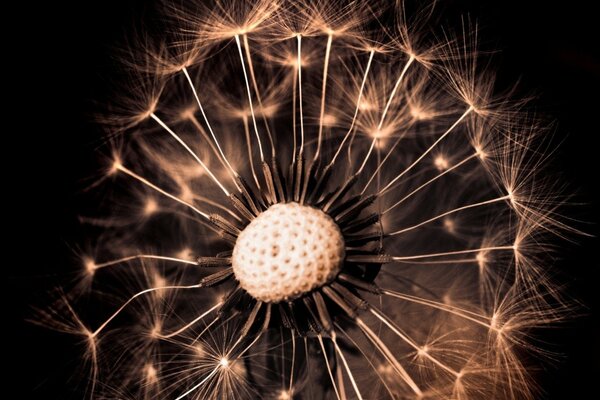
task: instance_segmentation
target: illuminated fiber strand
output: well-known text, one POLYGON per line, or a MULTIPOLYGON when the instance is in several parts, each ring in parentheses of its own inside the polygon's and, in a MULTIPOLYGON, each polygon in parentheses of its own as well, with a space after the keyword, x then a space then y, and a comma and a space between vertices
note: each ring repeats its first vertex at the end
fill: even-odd
POLYGON ((108 116, 112 162, 101 184, 117 184, 107 215, 81 219, 106 228, 93 251, 82 255, 81 280, 51 308, 40 310, 39 322, 84 339, 90 379, 89 398, 180 399, 293 399, 297 398, 374 399, 535 399, 536 395, 523 353, 543 353, 528 336, 532 329, 558 322, 570 307, 548 277, 543 258, 550 234, 570 231, 557 213, 558 198, 544 183, 540 145, 544 130, 522 111, 522 104, 493 94, 493 76, 477 67, 480 57, 465 27, 465 38, 438 43, 421 39, 434 36, 423 19, 413 25, 400 2, 356 1, 221 0, 191 5, 168 4, 177 41, 132 50, 133 82, 145 82, 144 94, 114 100, 126 114, 108 116), (127 293, 119 303, 106 305, 88 322, 77 304, 83 293, 104 302, 118 297, 127 293))

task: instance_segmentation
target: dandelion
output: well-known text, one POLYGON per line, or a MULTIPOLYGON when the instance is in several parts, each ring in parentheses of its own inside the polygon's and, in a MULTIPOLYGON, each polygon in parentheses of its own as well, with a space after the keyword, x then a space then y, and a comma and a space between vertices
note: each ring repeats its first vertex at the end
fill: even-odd
POLYGON ((341 399, 534 398, 537 391, 530 373, 531 354, 545 354, 531 335, 537 328, 559 321, 568 306, 549 276, 545 263, 547 236, 569 231, 557 211, 561 201, 552 178, 539 173, 545 160, 542 122, 523 112, 524 103, 499 94, 483 56, 477 53, 474 30, 467 25, 455 40, 447 35, 437 42, 426 32, 429 9, 412 18, 402 5, 379 2, 220 0, 208 7, 200 3, 167 6, 171 26, 156 45, 147 40, 125 61, 132 75, 103 120, 110 129, 111 155, 99 184, 113 187, 106 217, 82 219, 105 230, 93 251, 81 255, 81 281, 52 309, 43 312, 42 321, 84 340, 90 375, 89 395, 94 398, 177 399, 269 399, 332 398, 341 399), (110 313, 78 311, 89 297, 110 313))

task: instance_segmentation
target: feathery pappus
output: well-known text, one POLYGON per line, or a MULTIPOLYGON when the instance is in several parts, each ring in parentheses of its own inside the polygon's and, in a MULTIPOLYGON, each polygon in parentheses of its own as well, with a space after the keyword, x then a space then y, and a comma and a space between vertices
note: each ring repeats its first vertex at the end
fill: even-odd
POLYGON ((51 308, 39 310, 39 322, 81 338, 89 374, 88 395, 96 399, 531 399, 539 392, 530 371, 537 357, 548 353, 531 332, 559 322, 571 307, 549 273, 548 257, 554 238, 573 231, 560 215, 561 187, 543 169, 547 154, 545 121, 527 112, 527 101, 496 87, 488 56, 477 51, 477 29, 465 22, 455 34, 435 30, 433 5, 413 9, 401 1, 356 1, 220 0, 164 3, 164 28, 137 38, 123 56, 124 81, 99 121, 108 128, 105 168, 91 191, 102 192, 96 215, 81 218, 101 231, 93 247, 82 253, 78 278, 51 308))

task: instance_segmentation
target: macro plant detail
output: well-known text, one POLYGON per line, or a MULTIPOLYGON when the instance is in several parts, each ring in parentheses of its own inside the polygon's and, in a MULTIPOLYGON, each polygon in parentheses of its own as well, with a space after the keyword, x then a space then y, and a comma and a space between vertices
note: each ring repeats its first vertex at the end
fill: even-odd
POLYGON ((547 149, 543 122, 525 111, 526 103, 498 90, 486 55, 477 51, 476 30, 465 23, 458 35, 429 33, 433 7, 409 11, 403 2, 219 0, 213 3, 165 4, 167 28, 136 43, 124 58, 127 81, 100 120, 109 130, 110 158, 93 191, 105 190, 96 217, 83 216, 81 221, 101 231, 97 244, 83 255, 78 282, 50 309, 40 311, 40 322, 83 338, 90 375, 89 395, 94 398, 171 399, 410 399, 533 399, 538 391, 531 375, 533 359, 548 354, 536 341, 535 330, 559 322, 570 307, 551 278, 547 263, 550 238, 572 230, 562 222, 560 186, 543 172, 547 149))

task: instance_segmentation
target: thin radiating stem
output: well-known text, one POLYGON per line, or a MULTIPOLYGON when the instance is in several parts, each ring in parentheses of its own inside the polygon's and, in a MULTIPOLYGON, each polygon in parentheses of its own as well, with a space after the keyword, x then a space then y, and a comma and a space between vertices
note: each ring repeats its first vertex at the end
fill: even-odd
MULTIPOLYGON (((251 311, 247 321, 245 322, 246 324, 250 323, 254 323, 254 321, 263 303, 259 301, 253 306, 253 307, 252 311, 251 311)), ((231 347, 229 351, 227 352, 226 357, 228 357, 238 345, 245 337, 241 335, 240 335, 238 339, 236 341, 231 347)), ((250 329, 250 327, 247 328, 250 329)))
POLYGON ((238 358, 240 358, 254 346, 262 336, 263 332, 264 334, 264 329, 262 329, 256 336, 250 344, 240 352, 238 358))
MULTIPOLYGON (((283 371, 285 368, 285 360, 286 362, 285 353, 285 346, 286 342, 283 333, 283 326, 280 326, 280 334, 281 344, 280 348, 281 352, 281 370, 283 371)), ((281 374, 281 386, 285 388, 285 378, 284 374, 281 374)))
POLYGON ((394 256, 392 257, 394 261, 404 261, 418 259, 434 257, 439 257, 474 253, 491 251, 506 250, 515 250, 515 246, 493 246, 491 247, 484 247, 475 249, 471 249, 455 251, 436 253, 422 254, 418 255, 406 256, 394 256))
POLYGON ((190 113, 186 115, 188 120, 191 122, 198 131, 202 137, 208 144, 216 157, 220 162, 224 168, 228 168, 227 164, 221 154, 210 135, 206 131, 194 114, 190 112, 190 113))
MULTIPOLYGON (((98 350, 94 341, 93 344, 89 345, 90 357, 92 366, 91 367, 91 384, 90 391, 92 398, 95 392, 96 385, 98 380, 99 369, 98 364, 98 350)), ((94 336, 91 336, 93 341, 94 336)))
POLYGON ((257 173, 256 172, 252 154, 252 150, 250 132, 247 115, 245 115, 242 118, 243 122, 248 152, 248 156, 250 164, 251 171, 256 185, 259 190, 261 189, 257 173))
POLYGON ((480 261, 478 259, 473 257, 473 258, 452 259, 450 260, 438 260, 432 261, 434 260, 426 261, 412 261, 411 264, 431 265, 440 264, 451 264, 472 263, 476 263, 480 261))
POLYGON ((421 305, 426 306, 447 312, 485 327, 489 329, 496 330, 491 324, 481 320, 489 321, 489 318, 483 315, 475 313, 474 312, 458 308, 447 304, 425 299, 415 296, 405 294, 388 289, 381 289, 381 292, 385 295, 421 305))
POLYGON ((245 52, 251 79, 254 89, 261 111, 261 115, 270 143, 272 151, 272 157, 275 158, 276 156, 276 148, 273 137, 271 133, 269 125, 265 115, 262 100, 258 86, 254 70, 250 49, 247 33, 242 35, 243 39, 245 52))
POLYGON ((208 204, 209 205, 219 209, 225 212, 237 220, 237 221, 242 222, 242 218, 239 216, 234 212, 222 204, 205 197, 194 193, 193 196, 196 201, 208 204))
POLYGON ((91 334, 92 337, 96 337, 111 321, 115 318, 132 302, 137 298, 145 294, 154 292, 162 290, 177 290, 196 289, 201 287, 201 284, 194 285, 190 285, 186 286, 177 285, 156 287, 143 290, 137 293, 132 296, 124 303, 107 319, 91 334))
POLYGON ((340 396, 331 367, 330 366, 323 340, 322 335, 318 334, 317 336, 322 352, 325 361, 326 367, 331 381, 337 400, 341 400, 340 396))
MULTIPOLYGON (((206 325, 202 331, 197 335, 196 336, 193 341, 192 344, 196 343, 213 325, 221 319, 222 318, 218 315, 208 324, 206 324, 206 325)), ((226 322, 230 320, 228 319, 227 319, 226 322)))
POLYGON ((202 314, 180 328, 168 334, 162 335, 162 334, 158 336, 162 339, 167 339, 178 335, 185 331, 195 324, 199 321, 203 320, 206 316, 218 308, 224 303, 222 302, 218 302, 218 303, 202 314))
POLYGON ((435 364, 456 377, 460 374, 425 351, 419 346, 409 337, 407 335, 400 331, 398 327, 390 321, 388 317, 384 315, 377 310, 370 308, 369 311, 374 315, 382 322, 399 337, 415 350, 422 354, 435 364))
POLYGON ((383 215, 390 211, 427 186, 445 175, 458 168, 470 160, 476 157, 478 153, 474 153, 453 166, 447 169, 441 173, 432 178, 415 189, 407 195, 381 213, 383 215))
POLYGON ((299 107, 300 129, 300 147, 299 154, 302 155, 304 150, 304 145, 305 139, 304 128, 303 107, 302 84, 302 67, 301 50, 302 36, 299 34, 297 34, 297 44, 298 82, 298 97, 299 107))
POLYGON ((359 400, 362 400, 363 398, 358 387, 354 377, 351 371, 344 355, 341 349, 337 343, 335 334, 332 334, 332 341, 336 350, 340 357, 347 373, 354 390, 359 400))
POLYGON ((408 167, 398 175, 377 193, 380 195, 386 193, 391 186, 414 167, 416 165, 428 154, 448 135, 474 110, 474 106, 470 106, 439 138, 408 167))
POLYGON ((325 114, 326 94, 327 82, 330 56, 333 37, 333 34, 330 33, 328 36, 325 55, 323 71, 320 112, 319 125, 317 144, 317 149, 315 153, 313 161, 317 160, 320 154, 322 144, 323 126, 323 122, 325 114))
POLYGON ((139 181, 145 185, 173 200, 188 207, 200 215, 209 220, 211 219, 208 214, 202 211, 201 211, 191 204, 168 192, 155 185, 146 179, 138 175, 132 171, 122 165, 119 163, 115 165, 116 169, 130 176, 139 181))
POLYGON ((351 337, 339 324, 335 323, 336 328, 343 333, 345 337, 349 340, 362 355, 364 359, 369 365, 373 370, 383 385, 390 396, 390 398, 394 398, 394 395, 392 391, 371 360, 372 356, 366 354, 364 350, 359 346, 358 342, 351 337))
POLYGON ((294 376, 294 372, 296 353, 296 347, 295 332, 292 328, 290 331, 291 332, 292 350, 292 357, 290 371, 290 377, 289 382, 288 393, 292 394, 294 376))
MULTIPOLYGON (((392 91, 389 97, 378 124, 377 132, 380 132, 390 107, 393 100, 395 96, 400 84, 409 68, 414 61, 415 60, 414 56, 410 56, 409 60, 408 60, 400 74, 392 91)), ((360 173, 366 164, 370 156, 375 145, 379 138, 376 136, 372 141, 371 145, 362 163, 359 173, 360 173)))
POLYGON ((184 398, 191 393, 195 391, 205 383, 216 374, 219 369, 223 367, 219 364, 203 379, 200 382, 184 393, 176 398, 175 400, 180 400, 184 398))
POLYGON ((167 125, 154 113, 152 113, 151 117, 184 147, 187 152, 198 162, 207 173, 210 177, 219 187, 225 194, 227 196, 229 196, 229 192, 223 185, 216 177, 208 167, 182 139, 167 125))
MULTIPOLYGON (((265 319, 259 333, 257 334, 255 339, 238 355, 238 358, 241 358, 246 352, 250 350, 262 336, 263 334, 267 329, 269 324, 271 312, 271 305, 270 303, 266 303, 265 319)), ((237 346, 237 342, 233 347, 228 354, 237 346)))
POLYGON ((172 257, 158 255, 144 254, 139 254, 125 257, 100 263, 94 264, 94 268, 95 270, 107 267, 126 262, 134 260, 147 259, 162 260, 167 261, 171 261, 184 264, 195 265, 199 264, 195 261, 172 257))
POLYGON ((445 212, 441 214, 434 217, 428 219, 410 227, 399 230, 388 234, 389 236, 393 236, 401 234, 418 228, 429 223, 439 219, 457 212, 469 209, 487 205, 510 199, 511 197, 510 195, 506 195, 501 197, 460 207, 445 212))
POLYGON ((186 67, 182 70, 188 82, 206 124, 217 148, 222 159, 225 163, 227 167, 235 181, 235 179, 238 175, 236 171, 232 167, 225 155, 219 143, 209 122, 202 105, 198 95, 194 84, 190 76, 186 67))
POLYGON ((359 111, 365 85, 375 52, 373 49, 369 53, 369 57, 366 68, 364 73, 359 92, 356 103, 354 114, 349 128, 338 148, 332 159, 329 164, 329 168, 334 164, 354 128, 359 111))
POLYGON ((405 383, 410 387, 417 396, 422 396, 423 394, 421 390, 413 379, 395 357, 389 349, 376 333, 371 330, 367 324, 363 322, 360 318, 356 318, 355 322, 367 337, 369 339, 392 366, 405 383))
POLYGON ((237 46, 239 54, 246 86, 246 90, 251 114, 253 123, 254 130, 258 143, 260 155, 260 160, 264 163, 264 155, 256 120, 253 103, 251 91, 248 76, 246 69, 243 52, 240 40, 239 35, 235 35, 235 39, 237 46))
MULTIPOLYGON (((408 131, 405 131, 398 137, 392 146, 388 151, 382 162, 379 158, 377 162, 377 167, 374 172, 361 191, 361 195, 364 195, 367 189, 375 178, 377 178, 377 182, 378 184, 377 188, 377 192, 379 192, 381 183, 380 174, 381 169, 388 159, 393 153, 401 141, 406 135, 408 131)), ((378 153, 380 153, 380 150, 378 146, 378 153)))
POLYGON ((405 75, 409 68, 415 60, 415 58, 412 54, 409 59, 405 65, 398 78, 390 95, 383 112, 380 121, 378 125, 378 130, 381 130, 387 114, 398 89, 405 75))
POLYGON ((335 371, 338 384, 338 388, 340 393, 341 400, 347 400, 346 390, 344 381, 344 377, 343 372, 341 368, 339 368, 339 361, 337 353, 335 354, 336 360, 336 367, 335 371))
MULTIPOLYGON (((303 339, 304 343, 304 348, 306 363, 306 364, 307 375, 309 379, 311 375, 310 358, 308 344, 308 339, 305 335, 303 339)), ((308 392, 309 390, 308 397, 309 399, 314 397, 313 394, 312 385, 308 385, 308 392)))
POLYGON ((357 174, 358 174, 362 173, 363 169, 364 169, 371 154, 377 142, 377 139, 374 139, 371 143, 371 144, 367 153, 367 154, 363 160, 363 161, 358 170, 357 169, 357 174))
POLYGON ((292 163, 290 164, 294 165, 296 161, 297 149, 297 141, 296 112, 297 92, 296 94, 297 89, 298 75, 297 70, 298 66, 294 66, 294 69, 292 81, 292 124, 293 142, 292 163))

